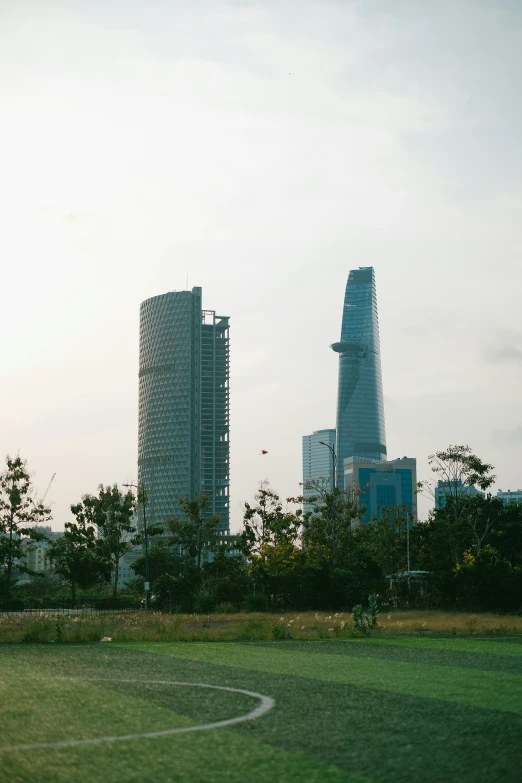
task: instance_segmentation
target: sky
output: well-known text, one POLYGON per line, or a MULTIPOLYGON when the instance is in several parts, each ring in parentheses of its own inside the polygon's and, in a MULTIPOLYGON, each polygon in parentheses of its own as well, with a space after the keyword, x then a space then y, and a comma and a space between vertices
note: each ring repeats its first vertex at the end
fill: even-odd
MULTIPOLYGON (((39 498, 56 472, 49 494, 56 530, 71 518, 70 505, 103 484, 136 480, 139 303, 147 297, 196 285, 203 287, 203 306, 231 318, 231 529, 240 527, 242 506, 265 478, 285 497, 299 493, 302 435, 335 425, 338 359, 328 346, 340 337, 344 289, 350 268, 375 267, 379 310, 388 456, 416 456, 420 480, 430 477, 427 455, 452 443, 469 444, 482 459, 495 465, 496 489, 522 488, 522 321, 522 163, 521 126, 522 6, 518 1, 446 0, 431 3, 414 0, 228 0, 0 0, 0 145, 1 273, 0 452, 26 457, 39 498)), ((421 499, 420 515, 426 517, 431 503, 421 499)))

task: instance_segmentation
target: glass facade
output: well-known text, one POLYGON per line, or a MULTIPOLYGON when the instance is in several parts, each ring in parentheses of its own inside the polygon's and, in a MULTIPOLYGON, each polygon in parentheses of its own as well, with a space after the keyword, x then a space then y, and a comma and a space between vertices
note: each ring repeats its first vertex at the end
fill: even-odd
POLYGON ((522 488, 517 490, 510 490, 506 491, 498 490, 496 497, 501 500, 504 505, 508 505, 513 503, 522 504, 522 488))
POLYGON ((313 481, 319 481, 325 484, 325 488, 332 489, 334 471, 332 453, 330 448, 335 449, 336 433, 335 429, 322 429, 314 432, 310 435, 303 436, 302 441, 303 475, 303 495, 304 499, 303 508, 304 513, 312 510, 312 506, 306 502, 307 498, 316 494, 315 490, 306 483, 313 481))
POLYGON ((221 513, 221 530, 228 532, 229 526, 229 325, 227 317, 216 316, 215 311, 201 311, 202 292, 200 287, 190 291, 174 292, 150 298, 142 303, 140 309, 139 408, 138 461, 139 484, 145 488, 147 495, 147 523, 163 523, 166 517, 181 514, 177 500, 181 496, 195 497, 204 492, 210 496, 209 512, 221 513))
POLYGON ((454 481, 449 481, 439 480, 434 492, 435 502, 435 508, 437 509, 445 507, 448 498, 459 498, 463 496, 477 496, 485 497, 485 493, 479 490, 474 486, 463 484, 461 478, 454 481))
POLYGON ((381 461, 369 458, 347 458, 344 463, 344 488, 348 494, 352 494, 355 501, 365 509, 361 521, 366 524, 374 518, 380 518, 383 509, 390 509, 399 506, 408 510, 412 522, 416 521, 417 517, 416 498, 416 458, 404 458, 388 461, 381 461))
POLYGON ((346 288, 340 341, 330 347, 339 354, 338 394, 337 405, 337 461, 338 483, 342 488, 344 480, 343 469, 344 458, 359 457, 380 460, 386 460, 386 443, 376 289, 374 271, 372 266, 350 271, 346 288))

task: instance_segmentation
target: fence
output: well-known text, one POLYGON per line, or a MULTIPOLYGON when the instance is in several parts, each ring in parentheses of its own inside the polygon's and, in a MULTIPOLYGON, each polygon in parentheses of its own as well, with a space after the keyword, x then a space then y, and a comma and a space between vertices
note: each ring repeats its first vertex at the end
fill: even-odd
POLYGON ((0 615, 16 614, 21 615, 52 615, 56 614, 69 615, 94 615, 109 612, 133 612, 144 608, 140 599, 131 600, 125 599, 102 598, 100 599, 79 599, 74 603, 70 600, 52 600, 46 601, 13 599, 0 603, 0 615))

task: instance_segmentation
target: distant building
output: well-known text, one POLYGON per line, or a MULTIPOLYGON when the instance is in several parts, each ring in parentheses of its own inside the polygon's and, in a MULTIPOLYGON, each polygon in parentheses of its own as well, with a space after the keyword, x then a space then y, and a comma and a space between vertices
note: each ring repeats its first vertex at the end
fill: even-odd
POLYGON ((465 496, 478 496, 485 497, 485 493, 479 490, 474 486, 463 484, 461 479, 450 481, 439 480, 434 492, 435 496, 435 509, 445 508, 448 498, 453 498, 465 496))
POLYGON ((327 489, 331 490, 334 485, 334 461, 331 449, 335 449, 336 441, 336 429, 322 429, 314 432, 310 435, 303 436, 302 441, 303 487, 303 494, 304 498, 303 509, 305 513, 313 509, 306 499, 316 494, 316 490, 308 484, 312 482, 319 482, 327 489))
POLYGON ((180 496, 194 498, 205 492, 210 498, 208 513, 219 513, 221 517, 220 530, 229 531, 230 500, 229 495, 229 319, 212 311, 202 310, 202 288, 196 287, 190 291, 172 292, 150 298, 141 303, 140 312, 139 402, 138 468, 139 483, 147 493, 146 513, 149 524, 164 523, 166 518, 174 515, 184 517, 177 502, 180 496))
POLYGON ((117 587, 120 589, 124 588, 126 584, 136 578, 136 574, 132 569, 132 565, 138 557, 142 556, 143 550, 142 545, 134 547, 125 553, 120 559, 119 563, 117 587))
POLYGON ((498 490, 496 496, 496 497, 502 501, 504 505, 508 505, 513 503, 517 503, 522 504, 522 489, 519 489, 515 491, 508 490, 506 491, 498 490))
POLYGON ((378 319, 375 277, 373 267, 361 267, 349 272, 345 294, 340 341, 330 346, 339 356, 338 394, 337 399, 337 463, 338 485, 342 488, 344 478, 343 467, 345 458, 383 460, 387 458, 378 319))
POLYGON ((417 485, 416 468, 416 459, 406 457, 389 461, 384 461, 368 458, 350 457, 344 460, 344 485, 345 491, 353 496, 360 506, 364 506, 365 510, 362 519, 363 524, 369 523, 374 517, 379 517, 383 509, 399 507, 405 507, 409 513, 412 523, 417 521, 416 490, 417 485))
MULTIPOLYGON (((37 529, 51 540, 36 541, 26 538, 22 541, 25 552, 22 561, 23 565, 35 572, 40 573, 48 573, 53 571, 49 560, 48 551, 51 542, 62 536, 64 532, 54 531, 48 526, 42 526, 37 529)), ((20 572, 19 585, 31 581, 35 577, 25 572, 20 572)))

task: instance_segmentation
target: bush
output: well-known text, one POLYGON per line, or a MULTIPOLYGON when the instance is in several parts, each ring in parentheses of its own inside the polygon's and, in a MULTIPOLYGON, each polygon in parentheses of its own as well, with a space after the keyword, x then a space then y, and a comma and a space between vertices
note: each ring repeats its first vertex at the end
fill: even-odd
POLYGON ((229 602, 222 602, 215 607, 215 612, 219 614, 232 614, 236 612, 235 608, 233 604, 229 602))
POLYGON ((214 611, 215 605, 215 598, 213 594, 205 590, 200 590, 196 595, 195 599, 194 606, 196 612, 205 614, 214 611))
POLYGON ((272 635, 275 640, 289 640, 293 638, 291 633, 287 626, 283 625, 275 625, 272 629, 272 635))
POLYGON ((363 636, 371 635, 372 630, 376 628, 378 624, 378 616, 379 612, 377 604, 377 595, 373 593, 369 597, 368 609, 364 610, 361 604, 355 606, 352 613, 354 625, 354 629, 357 634, 363 636))
POLYGON ((265 596, 260 593, 255 594, 250 594, 245 597, 245 607, 246 611, 253 612, 262 612, 267 610, 267 602, 265 596))
POLYGON ((50 622, 39 622, 37 621, 32 623, 22 638, 22 642, 27 643, 46 643, 53 642, 56 630, 50 622))

